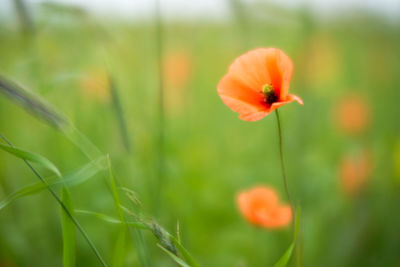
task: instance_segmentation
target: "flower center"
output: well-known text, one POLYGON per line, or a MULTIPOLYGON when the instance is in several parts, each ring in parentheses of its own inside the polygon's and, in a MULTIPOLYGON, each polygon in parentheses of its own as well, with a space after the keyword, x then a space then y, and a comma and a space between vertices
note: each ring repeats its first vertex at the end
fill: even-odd
POLYGON ((265 84, 262 89, 262 93, 264 94, 264 102, 270 105, 273 103, 278 101, 278 97, 275 93, 273 86, 270 84, 265 84))

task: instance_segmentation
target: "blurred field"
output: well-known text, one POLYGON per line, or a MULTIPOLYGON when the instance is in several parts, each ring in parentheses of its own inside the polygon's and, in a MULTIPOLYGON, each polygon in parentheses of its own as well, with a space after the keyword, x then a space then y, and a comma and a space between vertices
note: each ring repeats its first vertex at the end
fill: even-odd
MULTIPOLYGON (((17 82, 39 95, 62 113, 105 154, 109 154, 119 185, 133 190, 141 201, 139 210, 175 234, 178 220, 183 244, 202 266, 273 266, 291 242, 290 228, 274 231, 252 227, 242 218, 237 210, 235 197, 238 191, 261 183, 274 187, 284 199, 279 162, 278 143, 275 115, 253 123, 242 121, 222 103, 216 91, 216 85, 234 58, 248 50, 257 47, 280 47, 293 59, 295 70, 290 90, 303 98, 305 105, 290 104, 281 108, 283 122, 284 146, 290 190, 302 208, 301 247, 303 266, 400 266, 400 212, 400 112, 399 107, 400 25, 366 13, 358 12, 330 20, 319 20, 306 10, 289 11, 273 6, 265 5, 235 10, 236 17, 224 23, 201 21, 184 23, 164 22, 162 43, 164 79, 165 131, 163 151, 165 165, 162 182, 157 178, 159 147, 157 32, 153 21, 131 23, 95 18, 81 12, 60 7, 43 9, 35 17, 35 30, 33 34, 22 34, 16 25, 2 21, 0 25, 0 74, 17 82), (110 88, 110 76, 118 93, 128 134, 125 142, 110 88)), ((0 266, 62 266, 62 235, 60 223, 60 208, 47 191, 16 200, 0 211, 0 266)), ((64 174, 73 171, 88 163, 89 159, 61 133, 0 94, 0 132, 18 147, 49 158, 64 174)), ((105 171, 78 185, 69 188, 76 209, 94 211, 118 217, 105 171)), ((0 150, 0 201, 19 188, 38 181, 22 160, 0 150)), ((119 227, 92 216, 77 214, 77 218, 110 266, 115 250, 119 227)), ((175 266, 174 262, 156 245, 157 240, 146 230, 144 236, 152 266, 175 266)), ((98 266, 98 261, 81 236, 77 233, 77 266, 98 266)), ((125 249, 124 266, 141 266, 133 239, 128 235, 125 249)), ((121 189, 122 203, 129 207, 130 202, 121 189)), ((52 176, 50 172, 37 167, 45 177, 52 176)))

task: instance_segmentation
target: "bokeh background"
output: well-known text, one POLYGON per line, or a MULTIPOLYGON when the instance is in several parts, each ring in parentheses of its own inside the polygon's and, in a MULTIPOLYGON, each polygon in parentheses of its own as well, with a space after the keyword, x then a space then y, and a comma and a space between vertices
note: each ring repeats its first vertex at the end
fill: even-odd
MULTIPOLYGON (((276 121, 274 115, 257 122, 243 122, 223 104, 216 91, 217 84, 234 58, 248 50, 258 47, 280 47, 292 58, 295 68, 290 90, 304 99, 305 105, 290 104, 281 108, 285 156, 290 190, 301 207, 300 255, 295 256, 305 266, 400 266, 400 74, 400 4, 395 1, 313 1, 278 2, 274 1, 161 1, 158 14, 156 1, 14 1, 2 0, 0 4, 0 75, 21 84, 61 113, 104 154, 109 154, 121 196, 128 189, 134 191, 141 204, 131 208, 137 213, 156 220, 173 234, 178 221, 182 243, 202 266, 273 266, 291 242, 290 228, 271 230, 253 227, 241 217, 236 205, 236 193, 255 185, 271 185, 286 202, 281 179, 276 121)), ((0 210, 0 266, 62 266, 62 236, 59 206, 46 190, 16 200, 0 210)), ((17 104, 12 97, 0 93, 0 132, 16 146, 49 158, 63 173, 71 172, 90 162, 83 152, 59 130, 17 104)), ((117 213, 109 185, 102 172, 84 182, 69 188, 76 209, 94 211, 116 217, 117 213)), ((38 181, 22 160, 0 150, 0 202, 18 189, 38 181)), ((149 266, 173 266, 177 265, 156 244, 158 240, 149 232, 143 230, 141 243, 129 236, 124 247, 123 266, 142 266, 138 255, 140 250, 148 251, 149 266)), ((115 253, 119 227, 96 217, 77 214, 77 218, 110 266, 115 253)), ((77 233, 77 266, 98 266, 98 261, 82 237, 77 233)), ((37 166, 45 178, 52 174, 37 166)), ((123 197, 124 206, 132 204, 127 197, 123 197)))

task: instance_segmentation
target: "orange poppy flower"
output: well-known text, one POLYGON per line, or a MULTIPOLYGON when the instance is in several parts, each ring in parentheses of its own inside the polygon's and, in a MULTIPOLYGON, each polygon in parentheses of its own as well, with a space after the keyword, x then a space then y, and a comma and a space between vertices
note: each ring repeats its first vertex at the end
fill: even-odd
POLYGON ((246 53, 238 57, 230 66, 228 72, 220 81, 217 89, 220 96, 224 103, 232 110, 240 114, 239 118, 246 121, 253 121, 260 120, 274 110, 292 101, 296 101, 303 105, 303 101, 297 96, 288 93, 289 89, 289 85, 293 71, 293 64, 290 58, 282 51, 276 48, 257 48, 246 53))
POLYGON ((338 103, 338 105, 334 107, 337 123, 338 128, 342 131, 346 133, 353 134, 357 134, 363 132, 367 127, 369 123, 370 119, 370 105, 367 101, 362 95, 358 94, 353 94, 348 96, 338 103))
POLYGON ((83 90, 83 94, 85 98, 93 100, 97 100, 99 102, 105 103, 109 101, 110 97, 110 83, 108 75, 105 69, 90 69, 87 73, 87 75, 82 79, 81 83, 81 87, 83 90))
POLYGON ((163 60, 163 73, 165 85, 170 89, 179 91, 186 84, 190 77, 192 72, 192 59, 191 54, 182 50, 183 51, 172 51, 166 54, 163 60))
POLYGON ((339 172, 341 183, 342 188, 346 193, 351 194, 355 194, 359 192, 363 187, 366 183, 371 174, 372 168, 372 161, 370 156, 368 152, 363 150, 357 154, 353 155, 347 155, 343 158, 341 163, 339 172))
POLYGON ((283 205, 279 204, 277 195, 274 190, 268 187, 263 187, 259 186, 253 188, 248 191, 240 193, 238 197, 238 205, 241 212, 246 219, 250 222, 256 225, 271 229, 278 228, 286 226, 291 222, 292 216, 292 211, 289 205, 283 205))
POLYGON ((183 112, 186 102, 188 95, 188 82, 190 81, 193 67, 193 61, 191 53, 187 52, 183 50, 177 50, 166 53, 163 62, 163 72, 165 95, 165 107, 167 111, 173 115, 177 115, 183 112))

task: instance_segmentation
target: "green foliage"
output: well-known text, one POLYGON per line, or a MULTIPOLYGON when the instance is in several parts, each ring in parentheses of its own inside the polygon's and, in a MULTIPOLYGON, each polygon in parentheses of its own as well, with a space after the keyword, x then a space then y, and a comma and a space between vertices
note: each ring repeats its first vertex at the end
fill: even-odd
POLYGON ((13 147, 6 145, 0 144, 0 149, 1 149, 21 159, 26 160, 30 162, 39 164, 43 167, 51 171, 58 176, 61 176, 61 173, 53 163, 47 159, 37 154, 26 151, 13 147))
POLYGON ((17 149, 1 141, 0 168, 0 266, 56 266, 62 264, 61 229, 57 223, 58 208, 44 191, 53 190, 57 197, 64 187, 71 193, 75 214, 91 238, 87 241, 77 225, 75 265, 96 266, 100 263, 85 243, 92 241, 104 261, 116 266, 175 266, 182 263, 191 266, 256 266, 292 265, 299 243, 303 266, 396 266, 398 259, 400 215, 395 212, 400 201, 400 148, 398 117, 400 40, 398 21, 388 21, 360 12, 356 16, 341 14, 340 19, 319 20, 307 10, 284 9, 269 3, 256 3, 252 6, 232 0, 234 19, 229 21, 163 22, 164 113, 163 170, 158 174, 159 100, 154 23, 117 21, 96 18, 85 12, 56 5, 44 5, 35 16, 36 33, 34 38, 21 37, 10 21, 0 24, 0 131, 17 143, 17 149), (275 119, 270 115, 258 122, 246 123, 224 105, 216 92, 218 82, 232 61, 241 53, 257 47, 280 47, 291 57, 295 67, 289 91, 304 99, 305 106, 291 104, 280 108, 288 183, 293 199, 301 204, 301 238, 289 245, 287 231, 255 228, 242 219, 237 209, 235 197, 240 190, 263 183, 276 189, 282 202, 286 202, 279 169, 279 151, 275 119), (346 155, 356 156, 366 150, 371 158, 368 178, 359 191, 352 195, 343 189, 342 162, 346 155), (344 132, 338 123, 341 103, 355 95, 365 100, 369 110, 366 129, 358 133, 344 132), (181 56, 188 62, 187 77, 175 85, 168 73, 179 73, 181 56), (32 173, 9 155, 25 159, 48 184, 32 182, 32 173), (181 226, 179 235, 171 234, 178 219, 181 226), (158 232, 150 227, 153 220, 164 230, 158 232), (162 174, 164 183, 159 184, 156 177, 162 174), (133 214, 127 214, 121 206, 127 207, 133 214), (127 196, 126 188, 136 193, 127 196), (113 83, 107 84, 111 74, 113 83))
POLYGON ((293 253, 294 247, 296 246, 297 238, 299 232, 300 222, 300 218, 301 214, 300 207, 297 207, 296 211, 296 215, 295 222, 294 231, 293 236, 294 234, 293 240, 289 247, 278 261, 274 266, 275 267, 286 267, 293 253))
MULTIPOLYGON (((75 226, 73 222, 67 213, 61 208, 62 225, 63 245, 63 267, 74 267, 76 259, 76 241, 75 226)), ((62 196, 61 198, 66 208, 70 211, 72 216, 74 216, 73 209, 74 211, 72 200, 70 194, 64 186, 62 189, 62 196)))

